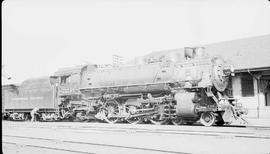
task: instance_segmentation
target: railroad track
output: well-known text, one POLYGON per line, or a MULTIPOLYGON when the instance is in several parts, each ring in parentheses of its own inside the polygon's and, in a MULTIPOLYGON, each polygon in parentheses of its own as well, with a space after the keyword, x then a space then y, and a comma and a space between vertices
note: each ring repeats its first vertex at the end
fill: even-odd
MULTIPOLYGON (((124 149, 129 151, 129 153, 154 153, 183 154, 187 154, 187 153, 175 151, 147 148, 137 147, 116 145, 110 144, 104 144, 80 141, 80 142, 76 141, 66 140, 58 140, 49 138, 33 137, 22 136, 8 135, 3 135, 3 144, 10 144, 18 146, 35 148, 58 151, 76 153, 88 154, 92 154, 91 149, 98 150, 96 149, 101 149, 105 147, 110 149, 111 150, 119 151, 119 149, 124 149), (76 150, 76 149, 80 149, 78 147, 83 150, 76 150), (75 150, 73 147, 76 147, 75 150)), ((104 153, 106 153, 105 150, 104 153)), ((97 152, 92 152, 95 153, 97 152)))
MULTIPOLYGON (((97 153, 129 153, 133 154, 142 153, 152 154, 161 153, 177 153, 182 154, 188 152, 197 151, 181 147, 188 140, 194 141, 198 144, 199 143, 198 139, 202 138, 210 143, 218 139, 219 142, 222 141, 227 144, 232 141, 236 141, 241 142, 245 141, 257 143, 269 143, 270 139, 270 131, 268 130, 258 131, 252 128, 221 128, 217 127, 183 126, 176 127, 174 126, 139 125, 107 124, 93 124, 71 123, 26 123, 4 123, 2 139, 3 137, 3 146, 8 147, 14 146, 10 149, 24 149, 36 149, 36 151, 51 151, 47 153, 76 153, 80 154, 97 153), (174 140, 183 144, 178 144, 175 142, 168 142, 166 146, 163 146, 163 141, 174 140), (157 138, 158 143, 154 143, 157 138), (111 139, 115 137, 115 141, 111 139), (154 145, 150 145, 153 141, 154 145)), ((205 143, 206 148, 208 143, 205 143)))
POLYGON ((97 125, 97 126, 84 126, 62 125, 47 125, 41 124, 43 125, 26 125, 22 127, 26 127, 28 128, 53 129, 58 129, 70 131, 80 133, 103 132, 107 132, 126 133, 140 133, 157 134, 178 135, 193 135, 208 136, 212 136, 217 137, 222 136, 242 138, 251 138, 266 139, 270 139, 270 132, 262 134, 259 134, 253 131, 253 129, 252 129, 248 131, 244 129, 243 128, 236 131, 228 130, 217 130, 217 128, 214 129, 210 127, 205 128, 205 127, 199 130, 193 129, 193 130, 188 127, 180 128, 182 127, 174 128, 172 130, 172 127, 168 128, 162 128, 162 126, 157 127, 152 127, 142 128, 134 126, 128 126, 122 127, 122 125, 121 124, 117 125, 114 124, 113 126, 108 125, 104 126, 97 125))

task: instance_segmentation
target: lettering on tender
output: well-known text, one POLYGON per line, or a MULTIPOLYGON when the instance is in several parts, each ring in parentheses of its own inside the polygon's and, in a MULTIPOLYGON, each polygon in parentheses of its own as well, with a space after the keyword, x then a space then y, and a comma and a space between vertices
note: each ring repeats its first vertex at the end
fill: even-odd
POLYGON ((42 97, 30 97, 30 100, 41 100, 45 98, 42 97))
POLYGON ((12 98, 12 100, 17 101, 23 100, 27 100, 29 99, 25 97, 22 97, 18 98, 12 98))
POLYGON ((19 98, 12 98, 13 101, 19 101, 32 100, 42 100, 45 98, 43 97, 28 97, 30 98, 25 97, 21 97, 19 98))

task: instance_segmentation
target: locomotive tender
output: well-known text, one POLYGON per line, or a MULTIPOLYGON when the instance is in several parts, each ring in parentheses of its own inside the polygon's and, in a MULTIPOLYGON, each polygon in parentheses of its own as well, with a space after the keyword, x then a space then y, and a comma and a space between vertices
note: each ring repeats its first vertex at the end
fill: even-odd
MULTIPOLYGON (((229 124, 235 121, 242 123, 247 122, 242 118, 242 114, 246 114, 246 110, 233 98, 229 98, 226 94, 226 89, 229 81, 229 77, 233 74, 233 69, 231 65, 226 63, 221 57, 210 57, 204 53, 204 48, 186 48, 181 60, 175 61, 166 60, 160 61, 150 61, 145 64, 126 66, 105 67, 101 68, 96 65, 92 65, 80 66, 69 69, 61 69, 48 79, 50 83, 47 91, 51 91, 45 96, 40 98, 45 98, 52 104, 46 106, 44 102, 39 102, 40 111, 43 120, 70 119, 83 120, 98 119, 103 120, 109 123, 115 123, 119 121, 126 121, 133 124, 139 123, 145 121, 150 121, 155 124, 163 124, 169 121, 175 124, 187 123, 192 124, 199 120, 205 126, 229 124)), ((20 117, 27 117, 27 113, 30 108, 22 110, 17 109, 16 103, 23 98, 21 94, 13 94, 6 103, 15 105, 13 110, 10 104, 5 110, 9 112, 15 118, 14 113, 20 117)), ((21 93, 26 93, 28 100, 21 102, 26 107, 32 94, 36 94, 39 90, 39 85, 32 85, 38 90, 32 93, 23 89, 21 93)), ((38 106, 31 106, 33 108, 38 106)))

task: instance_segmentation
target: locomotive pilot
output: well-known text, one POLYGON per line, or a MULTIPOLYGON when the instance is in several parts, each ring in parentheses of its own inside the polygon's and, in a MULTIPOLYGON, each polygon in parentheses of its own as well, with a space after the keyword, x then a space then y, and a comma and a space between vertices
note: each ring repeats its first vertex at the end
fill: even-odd
POLYGON ((40 115, 38 113, 39 108, 35 107, 31 112, 31 122, 33 122, 37 120, 36 117, 36 116, 40 115))

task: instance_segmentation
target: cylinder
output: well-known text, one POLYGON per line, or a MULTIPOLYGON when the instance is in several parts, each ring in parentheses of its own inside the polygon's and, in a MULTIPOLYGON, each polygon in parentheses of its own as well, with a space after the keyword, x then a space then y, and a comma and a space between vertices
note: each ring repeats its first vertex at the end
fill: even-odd
POLYGON ((179 92, 175 94, 175 99, 177 103, 176 112, 177 115, 184 118, 194 118, 198 117, 197 113, 195 111, 195 105, 192 100, 194 99, 196 93, 194 92, 179 92))

